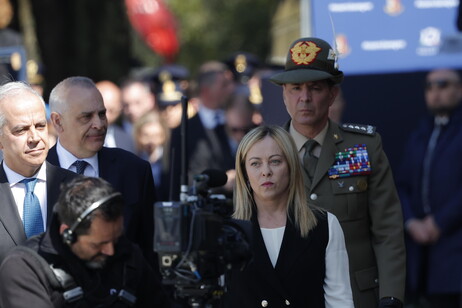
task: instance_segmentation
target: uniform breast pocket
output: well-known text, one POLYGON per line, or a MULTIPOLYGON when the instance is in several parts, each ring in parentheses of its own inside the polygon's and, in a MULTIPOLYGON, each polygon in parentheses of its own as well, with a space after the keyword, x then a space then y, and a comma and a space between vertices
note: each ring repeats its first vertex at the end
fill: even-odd
POLYGON ((339 178, 331 181, 332 190, 334 195, 334 199, 342 200, 347 203, 347 220, 355 220, 360 219, 368 215, 367 200, 368 180, 366 176, 352 176, 350 177, 339 178))

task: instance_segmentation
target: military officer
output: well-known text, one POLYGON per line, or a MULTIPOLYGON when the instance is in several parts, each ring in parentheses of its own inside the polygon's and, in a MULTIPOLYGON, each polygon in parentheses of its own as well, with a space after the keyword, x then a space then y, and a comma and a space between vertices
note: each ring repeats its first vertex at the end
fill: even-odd
POLYGON ((337 124, 329 119, 328 112, 339 91, 338 85, 343 81, 343 72, 338 69, 337 56, 333 48, 326 42, 318 38, 301 38, 291 44, 288 53, 284 70, 272 76, 271 81, 282 86, 284 103, 291 119, 285 126, 295 141, 304 165, 306 190, 313 205, 321 207, 336 215, 342 226, 349 256, 351 285, 356 308, 387 307, 402 307, 405 281, 405 252, 402 213, 391 171, 387 158, 382 148, 381 138, 373 126, 352 124, 337 124))

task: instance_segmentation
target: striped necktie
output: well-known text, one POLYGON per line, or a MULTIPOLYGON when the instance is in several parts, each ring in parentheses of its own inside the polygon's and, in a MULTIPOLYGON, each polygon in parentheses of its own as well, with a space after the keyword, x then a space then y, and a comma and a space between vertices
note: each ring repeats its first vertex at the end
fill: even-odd
POLYGON ((74 162, 74 164, 76 168, 76 172, 81 175, 83 175, 86 168, 88 164, 86 161, 82 160, 78 160, 74 162))

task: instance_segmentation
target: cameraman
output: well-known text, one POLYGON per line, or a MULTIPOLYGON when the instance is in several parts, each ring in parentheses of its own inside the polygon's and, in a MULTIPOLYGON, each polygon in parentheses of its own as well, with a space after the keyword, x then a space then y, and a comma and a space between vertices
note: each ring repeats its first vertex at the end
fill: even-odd
POLYGON ((165 307, 167 302, 158 278, 146 262, 139 248, 130 242, 123 234, 123 200, 120 193, 115 192, 109 183, 102 179, 80 176, 62 187, 62 191, 55 208, 50 226, 46 232, 31 238, 24 246, 19 246, 10 251, 0 268, 0 307, 33 307, 37 308, 62 307, 165 307))

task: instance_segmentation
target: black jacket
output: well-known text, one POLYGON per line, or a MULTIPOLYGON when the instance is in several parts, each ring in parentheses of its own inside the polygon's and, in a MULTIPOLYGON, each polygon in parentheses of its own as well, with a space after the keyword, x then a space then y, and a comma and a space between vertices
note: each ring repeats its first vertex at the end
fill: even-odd
POLYGON ((253 232, 253 240, 251 244, 253 259, 243 271, 236 269, 232 271, 228 277, 228 292, 223 299, 223 306, 229 308, 237 307, 242 308, 265 307, 265 304, 269 307, 314 307, 323 308, 325 300, 323 287, 325 274, 325 252, 329 236, 327 220, 325 214, 317 213, 318 224, 309 234, 308 238, 302 238, 299 232, 288 218, 276 267, 272 266, 256 217, 252 218, 253 232))

